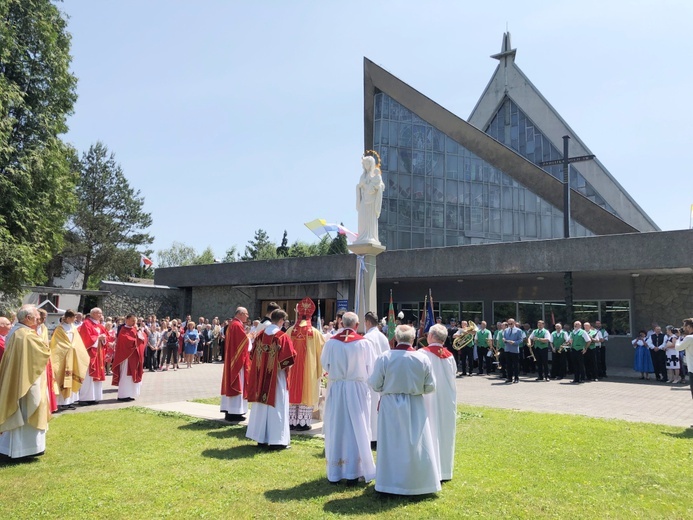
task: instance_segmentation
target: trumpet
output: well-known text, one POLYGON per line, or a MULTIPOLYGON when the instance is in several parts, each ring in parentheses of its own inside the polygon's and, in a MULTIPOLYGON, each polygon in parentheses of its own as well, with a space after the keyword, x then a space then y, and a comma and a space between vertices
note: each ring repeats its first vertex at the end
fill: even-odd
POLYGON ((453 348, 458 351, 465 347, 470 345, 473 341, 474 336, 478 330, 478 328, 475 323, 471 321, 466 329, 460 333, 458 337, 454 339, 453 344, 453 348))

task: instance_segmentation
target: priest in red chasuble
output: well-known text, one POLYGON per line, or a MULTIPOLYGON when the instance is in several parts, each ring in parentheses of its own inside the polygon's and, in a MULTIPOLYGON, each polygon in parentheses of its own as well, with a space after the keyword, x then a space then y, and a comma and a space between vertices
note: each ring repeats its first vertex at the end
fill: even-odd
POLYGON ((271 323, 255 338, 250 356, 251 362, 248 384, 248 401, 253 403, 248 425, 246 436, 255 441, 261 446, 273 449, 286 449, 290 441, 290 432, 288 419, 289 407, 289 390, 287 384, 287 373, 295 360, 295 352, 289 335, 281 331, 288 314, 280 308, 270 314, 271 323))
POLYGON ((103 317, 103 311, 99 308, 93 308, 90 312, 89 316, 83 321, 78 330, 84 345, 90 358, 88 371, 85 377, 79 393, 79 401, 81 405, 95 404, 103 398, 103 391, 102 387, 105 380, 104 352, 107 339, 107 331, 102 323, 103 317))
POLYGON ((118 386, 118 401, 132 401, 140 395, 141 384, 143 373, 144 355, 147 342, 147 335, 143 328, 138 327, 136 315, 128 314, 123 325, 117 335, 115 353, 112 368, 112 386, 118 386))
POLYGON ((322 367, 320 359, 325 340, 321 332, 311 325, 311 318, 316 308, 314 302, 309 298, 305 298, 297 305, 297 323, 286 331, 290 337, 296 353, 295 363, 289 374, 289 423, 290 429, 306 431, 311 429, 313 410, 318 404, 320 379, 322 375, 322 367))
POLYGON ((229 323, 226 333, 225 344, 224 364, 221 388, 221 411, 225 413, 225 420, 236 422, 243 421, 248 410, 248 395, 246 386, 248 378, 249 362, 249 339, 245 329, 245 324, 248 320, 249 313, 245 307, 238 307, 233 318, 229 323))

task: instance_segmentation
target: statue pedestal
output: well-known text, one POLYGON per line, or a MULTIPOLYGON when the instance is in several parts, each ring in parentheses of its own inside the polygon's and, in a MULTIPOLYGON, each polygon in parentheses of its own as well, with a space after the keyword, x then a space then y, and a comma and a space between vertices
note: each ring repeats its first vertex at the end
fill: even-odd
POLYGON ((377 283, 376 256, 385 251, 386 247, 379 243, 357 243, 359 242, 347 246, 349 250, 357 255, 356 270, 356 299, 355 303, 359 307, 354 309, 359 318, 359 333, 365 333, 365 321, 364 316, 366 312, 371 311, 378 313, 377 300, 377 283), (365 265, 365 271, 362 269, 365 265))

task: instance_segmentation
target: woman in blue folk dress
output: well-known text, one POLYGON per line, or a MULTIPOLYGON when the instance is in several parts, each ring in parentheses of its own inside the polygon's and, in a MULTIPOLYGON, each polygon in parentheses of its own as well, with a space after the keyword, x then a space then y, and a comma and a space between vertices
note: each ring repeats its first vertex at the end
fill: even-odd
POLYGON ((647 333, 643 330, 641 330, 638 337, 632 340, 632 344, 635 350, 634 366, 634 370, 641 373, 640 379, 650 379, 650 373, 654 373, 654 370, 650 353, 646 340, 647 333))

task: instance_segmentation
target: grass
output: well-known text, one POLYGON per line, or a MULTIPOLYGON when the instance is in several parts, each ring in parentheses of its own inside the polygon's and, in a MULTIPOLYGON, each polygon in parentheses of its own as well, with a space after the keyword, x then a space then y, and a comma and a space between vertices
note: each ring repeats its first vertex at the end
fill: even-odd
POLYGON ((136 408, 63 415, 50 423, 46 455, 26 464, 0 463, 0 518, 129 518, 326 518, 347 515, 360 518, 667 518, 689 518, 693 484, 689 471, 693 462, 693 431, 680 428, 628 422, 461 406, 458 413, 455 475, 439 494, 420 498, 377 498, 372 484, 347 488, 326 483, 322 439, 294 436, 291 450, 280 452, 259 451, 245 436, 245 427, 136 408))

